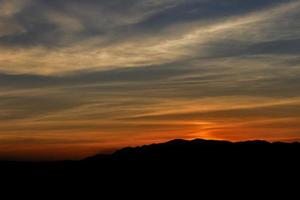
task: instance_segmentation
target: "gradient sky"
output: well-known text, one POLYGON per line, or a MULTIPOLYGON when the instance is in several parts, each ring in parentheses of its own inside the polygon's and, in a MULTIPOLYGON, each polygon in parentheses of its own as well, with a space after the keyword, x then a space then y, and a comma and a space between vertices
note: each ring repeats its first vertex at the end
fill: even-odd
POLYGON ((300 139, 300 0, 83 0, 0 0, 0 157, 6 159, 77 159, 100 152, 108 152, 124 146, 160 142, 176 138, 192 139, 196 138, 236 140, 263 139, 273 141, 294 141, 300 139))

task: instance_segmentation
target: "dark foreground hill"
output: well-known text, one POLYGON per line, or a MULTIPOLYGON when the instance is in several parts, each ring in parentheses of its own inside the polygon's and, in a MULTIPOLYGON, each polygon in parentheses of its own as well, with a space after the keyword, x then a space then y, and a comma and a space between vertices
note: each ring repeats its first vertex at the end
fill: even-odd
POLYGON ((262 184, 266 181, 290 178, 298 180, 299 176, 300 168, 299 162, 300 158, 300 143, 270 143, 263 141, 255 141, 234 143, 223 141, 218 141, 196 140, 191 141, 179 140, 174 140, 166 143, 149 145, 138 147, 121 149, 110 155, 98 155, 79 161, 47 162, 36 163, 24 162, 0 162, 0 172, 2 180, 6 178, 10 180, 21 180, 43 182, 45 181, 50 182, 63 183, 64 181, 76 183, 87 183, 93 181, 97 183, 96 186, 104 185, 111 185, 115 187, 117 184, 123 186, 129 186, 133 183, 140 186, 144 184, 154 182, 161 185, 182 184, 196 182, 196 184, 228 184, 228 181, 234 181, 238 184, 246 180, 251 180, 256 182, 256 184, 262 184))

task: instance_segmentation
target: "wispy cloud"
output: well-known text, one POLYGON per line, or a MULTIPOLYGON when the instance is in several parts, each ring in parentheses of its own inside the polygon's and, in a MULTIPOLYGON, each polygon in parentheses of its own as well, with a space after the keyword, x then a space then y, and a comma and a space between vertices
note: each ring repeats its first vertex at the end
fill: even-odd
MULTIPOLYGON (((170 1, 147 1, 142 3, 135 2, 133 8, 129 7, 121 8, 118 4, 100 3, 96 6, 90 2, 83 4, 75 1, 74 3, 67 2, 61 5, 55 1, 49 5, 42 1, 37 5, 29 7, 18 15, 26 15, 25 19, 19 19, 18 24, 24 29, 22 33, 13 34, 0 38, 0 43, 16 46, 1 48, 1 63, 0 67, 2 71, 12 73, 55 74, 70 72, 77 70, 97 70, 124 67, 133 67, 162 64, 196 57, 213 57, 219 54, 230 53, 259 54, 263 51, 272 51, 272 45, 287 45, 288 40, 292 42, 297 39, 299 31, 297 27, 283 33, 272 34, 275 30, 280 31, 281 27, 286 26, 286 21, 293 22, 294 15, 298 14, 299 2, 297 1, 275 6, 270 6, 265 10, 251 11, 237 15, 221 17, 213 20, 193 19, 192 21, 174 22, 167 26, 160 27, 159 34, 143 32, 143 28, 133 25, 142 23, 147 20, 150 16, 167 11, 177 6, 180 8, 189 3, 170 1), (115 13, 108 10, 123 10, 116 18, 115 13), (41 19, 32 19, 30 15, 39 15, 41 19), (136 7, 138 12, 131 14, 130 10, 136 7), (140 13, 141 10, 147 10, 151 14, 140 13), (227 49, 224 45, 228 46, 234 44, 233 48, 227 49), (280 22, 282 18, 286 18, 284 23, 280 22), (88 7, 80 10, 81 6, 88 7), (33 14, 27 13, 33 10, 33 14), (58 4, 62 7, 57 8, 58 4)), ((231 7, 231 3, 223 7, 231 7)), ((298 51, 295 46, 294 51, 298 51)), ((193 12, 192 8, 189 12, 193 12)))
POLYGON ((54 148, 61 152, 63 144, 81 150, 91 147, 93 151, 131 144, 169 139, 178 137, 187 138, 204 137, 236 140, 257 138, 275 140, 286 140, 298 138, 300 128, 296 123, 300 116, 299 106, 300 74, 300 27, 299 18, 300 2, 296 0, 256 0, 246 1, 230 0, 226 1, 212 0, 116 0, 112 1, 102 0, 64 0, 0 0, 0 156, 3 149, 8 148, 11 155, 17 153, 9 145, 24 144, 22 148, 29 152, 34 148, 54 148), (42 142, 44 147, 39 146, 38 141, 42 142), (134 138, 134 142, 127 138, 134 138))

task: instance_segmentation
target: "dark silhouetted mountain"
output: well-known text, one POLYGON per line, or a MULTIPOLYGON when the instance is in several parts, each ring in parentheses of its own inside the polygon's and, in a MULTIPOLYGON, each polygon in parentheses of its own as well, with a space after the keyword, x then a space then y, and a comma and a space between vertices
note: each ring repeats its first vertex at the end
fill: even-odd
POLYGON ((110 155, 98 155, 85 159, 84 162, 128 162, 126 163, 134 162, 141 163, 145 162, 149 164, 157 162, 162 163, 187 161, 194 163, 201 163, 202 166, 210 163, 204 161, 217 162, 221 162, 225 160, 234 162, 237 161, 261 161, 259 162, 282 160, 286 159, 289 160, 298 160, 297 157, 292 157, 300 153, 300 143, 271 143, 264 141, 251 141, 232 143, 233 142, 224 141, 204 140, 198 139, 190 141, 177 139, 179 140, 173 140, 167 143, 147 145, 138 147, 128 147, 117 151, 110 155))
POLYGON ((273 178, 298 177, 300 169, 299 161, 300 157, 300 143, 271 143, 263 141, 251 141, 234 143, 226 141, 217 141, 196 139, 191 141, 181 140, 175 140, 161 144, 155 144, 136 147, 128 147, 117 151, 109 155, 98 155, 79 161, 43 162, 38 163, 28 162, 0 162, 0 170, 1 178, 47 181, 96 181, 99 185, 103 184, 107 185, 112 184, 127 185, 133 182, 136 184, 144 184, 153 181, 157 184, 173 184, 178 182, 182 183, 187 182, 190 178, 199 183, 212 184, 216 182, 225 184, 229 180, 241 181, 242 180, 265 180, 273 178))

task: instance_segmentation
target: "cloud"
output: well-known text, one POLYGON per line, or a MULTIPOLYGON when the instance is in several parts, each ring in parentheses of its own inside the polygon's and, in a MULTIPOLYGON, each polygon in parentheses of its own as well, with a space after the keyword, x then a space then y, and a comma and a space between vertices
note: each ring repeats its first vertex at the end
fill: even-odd
MULTIPOLYGON (((300 62, 299 51, 300 23, 295 19, 299 18, 300 2, 295 0, 230 0, 226 1, 212 0, 120 0, 109 1, 105 0, 25 0, 0 0, 0 146, 3 150, 11 144, 24 144, 23 150, 32 151, 30 144, 38 149, 39 140, 44 148, 55 149, 60 152, 64 143, 76 149, 77 153, 84 148, 102 149, 101 144, 107 148, 114 148, 118 146, 176 138, 191 138, 200 137, 216 139, 260 138, 272 140, 278 138, 284 140, 297 138, 300 128, 295 123, 299 118, 300 62)), ((11 154, 16 151, 9 147, 11 154)))
MULTIPOLYGON (((31 4, 17 14, 15 18, 24 30, 22 33, 0 37, 0 43, 6 47, 0 48, 1 56, 0 70, 6 73, 23 74, 61 74, 68 73, 78 70, 99 70, 126 67, 134 67, 164 64, 193 58, 197 56, 204 57, 218 57, 226 52, 230 52, 234 56, 234 51, 245 54, 260 54, 259 50, 262 44, 267 49, 267 45, 284 45, 288 40, 297 41, 298 25, 294 22, 294 28, 288 32, 269 35, 275 30, 279 31, 286 23, 276 23, 285 17, 285 21, 291 21, 299 8, 299 2, 292 1, 284 4, 278 4, 280 0, 273 3, 266 1, 260 4, 247 2, 248 6, 242 6, 238 9, 236 3, 217 4, 213 1, 190 1, 186 2, 168 1, 152 1, 133 1, 133 6, 127 6, 120 2, 110 3, 100 1, 74 2, 40 1, 31 4), (152 26, 146 24, 151 17, 158 16, 164 13, 172 16, 178 14, 184 21, 176 20, 160 25, 160 29, 155 33, 147 30, 152 26), (190 12, 203 13, 192 8, 200 8, 205 5, 210 14, 195 16, 193 20, 186 18, 190 12), (228 14, 230 10, 238 10, 235 14, 228 14), (177 9, 184 11, 183 13, 171 11, 177 9), (234 42, 235 47, 227 49, 234 42), (220 11, 219 7, 228 9, 220 11), (264 7, 268 9, 255 11, 264 7), (226 10, 227 14, 221 14, 226 10), (217 15, 217 18, 210 17, 217 15), (137 12, 132 12, 133 8, 137 12)), ((289 51, 297 51, 296 47, 289 51)))
POLYGON ((30 2, 29 0, 21 0, 23 1, 17 0, 1 0, 0 3, 0 16, 3 17, 11 17, 18 13, 19 12, 24 8, 24 6, 30 2))
MULTIPOLYGON (((202 121, 200 120, 208 121, 213 120, 211 121, 225 120, 223 121, 230 120, 241 120, 245 121, 253 119, 257 119, 280 118, 299 118, 299 110, 295 108, 299 106, 299 101, 292 103, 285 103, 277 105, 270 105, 262 106, 258 104, 253 107, 249 106, 248 108, 244 108, 240 104, 241 108, 236 108, 232 105, 230 109, 222 108, 217 109, 219 110, 197 111, 190 111, 182 113, 178 112, 167 114, 148 115, 137 117, 131 119, 152 120, 193 120, 198 121, 196 120, 202 121)), ((226 105, 223 104, 224 108, 226 105)))
POLYGON ((21 11, 24 6, 30 1, 26 0, 22 1, 16 0, 1 0, 0 3, 0 37, 21 33, 21 32, 25 31, 22 26, 22 25, 17 22, 14 17, 15 17, 16 14, 21 11))

